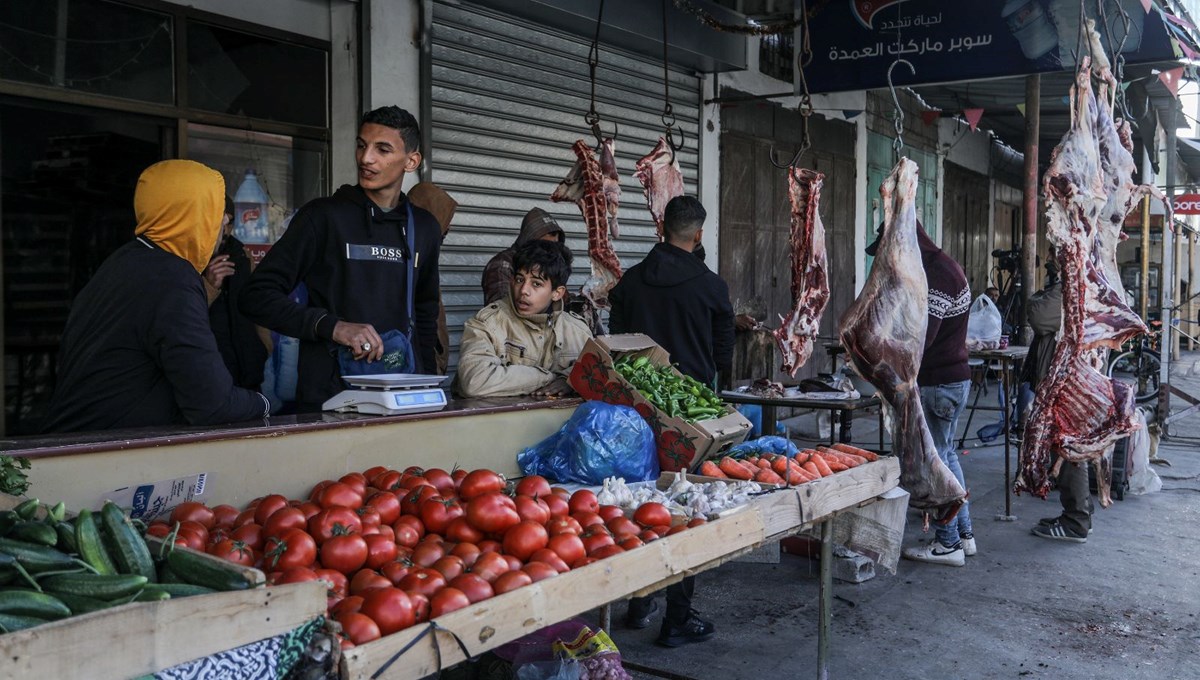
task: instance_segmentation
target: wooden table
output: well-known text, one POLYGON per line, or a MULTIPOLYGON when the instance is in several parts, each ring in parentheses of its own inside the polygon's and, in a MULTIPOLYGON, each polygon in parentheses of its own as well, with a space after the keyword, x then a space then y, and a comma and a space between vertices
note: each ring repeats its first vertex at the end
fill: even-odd
MULTIPOLYGON (((851 424, 854 411, 881 404, 879 396, 861 397, 854 399, 817 399, 801 397, 767 397, 730 390, 721 392, 720 396, 727 402, 762 406, 762 434, 767 435, 774 434, 777 421, 777 407, 803 408, 834 411, 839 413, 838 435, 836 439, 831 421, 830 441, 831 445, 839 441, 843 443, 851 443, 851 424)), ((879 419, 879 446, 882 453, 884 446, 883 412, 880 408, 879 419)))
POLYGON ((1001 374, 1001 389, 1004 394, 1004 406, 979 406, 978 402, 983 389, 977 389, 973 402, 966 408, 972 411, 958 445, 963 448, 975 410, 1002 411, 1005 472, 1004 473, 1005 509, 1003 515, 997 515, 996 519, 1002 521, 1015 521, 1016 517, 1011 513, 1011 487, 1012 483, 1011 460, 1011 425, 1009 413, 1018 388, 1014 366, 1025 359, 1029 351, 1029 346, 1010 346, 1004 349, 969 351, 969 358, 983 360, 985 373, 990 362, 995 361, 999 363, 1001 374))

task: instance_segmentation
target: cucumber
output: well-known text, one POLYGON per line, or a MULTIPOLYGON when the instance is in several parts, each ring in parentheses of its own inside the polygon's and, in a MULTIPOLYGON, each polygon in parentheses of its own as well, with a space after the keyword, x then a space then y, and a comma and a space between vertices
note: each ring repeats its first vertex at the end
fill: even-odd
POLYGON ((58 541, 58 535, 53 526, 42 522, 25 520, 17 523, 11 528, 8 537, 11 538, 45 546, 54 547, 58 541))
POLYGON ((91 510, 82 509, 76 519, 74 537, 77 547, 77 551, 83 561, 95 569, 100 575, 114 575, 118 573, 117 569, 105 548, 91 510))
POLYGON ((63 570, 79 567, 77 561, 71 556, 49 547, 7 538, 0 538, 0 551, 13 557, 27 570, 32 573, 63 570))
POLYGON ((73 523, 69 521, 63 521, 55 524, 55 529, 58 539, 55 547, 61 551, 66 553, 75 554, 79 552, 73 523))
POLYGON ((158 583, 145 586, 147 591, 156 590, 164 591, 174 598, 194 596, 215 593, 213 589, 198 585, 183 583, 158 583))
POLYGON ((47 517, 51 523, 56 523, 65 520, 66 510, 65 502, 61 501, 47 509, 47 517))
POLYGON ((134 574, 144 576, 150 582, 155 582, 157 578, 151 553, 142 536, 138 533, 124 513, 115 503, 107 501, 101 511, 101 522, 105 531, 106 545, 118 571, 125 574, 134 574))
POLYGON ((47 577, 39 581, 42 588, 51 593, 64 593, 106 600, 112 600, 131 596, 143 589, 148 580, 142 575, 103 575, 83 573, 61 574, 47 577))
POLYGON ((0 567, 0 586, 5 586, 14 583, 18 578, 18 574, 14 569, 0 567))
POLYGON ((13 510, 6 510, 4 511, 0 511, 0 537, 7 536, 9 531, 17 522, 21 520, 20 516, 13 510))
POLYGON ((232 567, 226 567, 218 560, 206 555, 181 549, 174 549, 168 554, 167 563, 172 572, 187 583, 206 587, 218 591, 232 591, 252 588, 255 584, 239 571, 232 567))
POLYGON ((63 618, 71 615, 71 610, 62 602, 51 595, 30 590, 16 589, 0 590, 0 614, 6 614, 24 616, 34 616, 45 619, 54 619, 63 618))
POLYGON ((167 591, 148 587, 139 592, 133 599, 134 602, 150 602, 163 601, 172 599, 171 594, 167 591))
POLYGON ((6 633, 14 632, 47 623, 47 619, 35 617, 18 615, 0 614, 0 630, 6 633))
POLYGON ((162 562, 159 567, 159 578, 158 585, 171 584, 186 584, 186 582, 171 570, 165 562, 162 562))
POLYGON ((86 596, 66 593, 62 592, 55 592, 54 596, 68 606, 73 615, 80 615, 116 606, 118 603, 108 601, 86 596))
POLYGON ((30 498, 20 503, 12 510, 22 519, 28 520, 33 519, 40 504, 38 498, 30 498))

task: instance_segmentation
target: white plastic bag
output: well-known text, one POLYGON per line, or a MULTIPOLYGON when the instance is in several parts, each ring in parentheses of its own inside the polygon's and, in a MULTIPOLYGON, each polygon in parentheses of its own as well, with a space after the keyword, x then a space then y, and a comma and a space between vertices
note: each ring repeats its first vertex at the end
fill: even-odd
POLYGON ((1138 409, 1134 418, 1140 426, 1130 434, 1127 443, 1127 455, 1130 459, 1131 465, 1131 472, 1129 480, 1129 493, 1136 495, 1141 495, 1155 492, 1160 490, 1162 486, 1161 480, 1149 463, 1149 455, 1151 444, 1144 409, 1138 409))
POLYGON ((994 302, 986 295, 980 295, 973 303, 970 309, 967 333, 967 348, 972 349, 994 349, 999 348, 1002 331, 1002 321, 1000 312, 994 302))

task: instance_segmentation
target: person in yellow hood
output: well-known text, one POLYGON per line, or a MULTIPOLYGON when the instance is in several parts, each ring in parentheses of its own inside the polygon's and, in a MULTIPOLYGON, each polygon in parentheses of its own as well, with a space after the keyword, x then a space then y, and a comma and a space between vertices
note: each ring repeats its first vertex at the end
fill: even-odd
POLYGON ((75 299, 61 340, 57 383, 43 431, 67 432, 178 424, 212 424, 250 420, 268 415, 269 403, 260 393, 236 387, 221 358, 209 324, 207 299, 200 275, 217 247, 224 205, 224 180, 218 172, 192 160, 166 160, 150 166, 140 175, 134 195, 135 238, 110 255, 75 299))

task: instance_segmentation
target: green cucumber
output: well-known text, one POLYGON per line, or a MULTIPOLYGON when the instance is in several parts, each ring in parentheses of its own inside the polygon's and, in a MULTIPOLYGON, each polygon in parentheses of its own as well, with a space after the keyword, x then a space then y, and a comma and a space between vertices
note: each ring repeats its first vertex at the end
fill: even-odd
POLYGON ((145 586, 147 591, 158 590, 164 591, 174 598, 185 597, 208 594, 218 592, 211 588, 187 583, 158 583, 145 586))
POLYGON ((74 537, 80 558, 102 575, 114 575, 118 573, 117 569, 105 548, 93 515, 88 509, 82 509, 76 519, 74 537))
POLYGON ((37 573, 46 571, 70 569, 78 566, 77 561, 71 556, 49 547, 7 538, 0 538, 0 551, 13 557, 27 570, 32 573, 37 573))
POLYGON ((21 520, 20 516, 13 510, 6 510, 4 511, 0 511, 0 537, 7 536, 9 531, 17 522, 21 520))
POLYGON ((40 501, 36 498, 30 498, 17 505, 13 510, 22 519, 29 520, 34 518, 37 510, 40 506, 40 501))
POLYGON ((158 585, 171 584, 186 584, 186 582, 171 570, 165 562, 162 562, 159 567, 159 578, 158 585))
POLYGON ((47 517, 52 524, 65 520, 66 510, 65 502, 61 501, 47 509, 47 517))
POLYGON ((63 521, 58 523, 54 526, 57 536, 56 548, 66 553, 76 554, 79 552, 75 532, 74 524, 69 521, 63 521))
POLYGON ((0 614, 0 630, 6 633, 10 633, 40 625, 48 622, 49 620, 37 617, 5 614, 0 614))
POLYGON ((165 590, 146 588, 137 594, 133 599, 134 602, 151 602, 168 600, 172 598, 171 594, 165 590))
POLYGON ((43 589, 51 593, 64 593, 106 600, 112 600, 131 596, 143 589, 147 582, 145 576, 120 574, 116 575, 105 575, 82 573, 60 574, 47 577, 39 581, 43 589))
POLYGON ((226 566, 219 560, 204 554, 182 549, 174 549, 168 554, 167 563, 172 572, 187 583, 203 586, 218 591, 229 591, 250 589, 255 585, 243 573, 232 566, 226 566))
POLYGON ((101 522, 105 531, 106 545, 118 571, 125 574, 134 574, 144 576, 150 583, 158 580, 151 554, 143 538, 135 529, 129 519, 115 503, 107 501, 101 511, 101 522))
POLYGON ((112 607, 120 604, 92 597, 62 592, 55 592, 54 596, 68 606, 73 615, 80 615, 112 607))
POLYGON ((52 619, 63 618, 71 615, 71 610, 62 602, 51 595, 23 589, 0 590, 0 614, 6 614, 24 616, 34 616, 45 619, 52 619))
POLYGON ((8 537, 36 544, 53 547, 58 543, 58 535, 53 526, 42 522, 25 520, 17 523, 10 529, 8 537))

